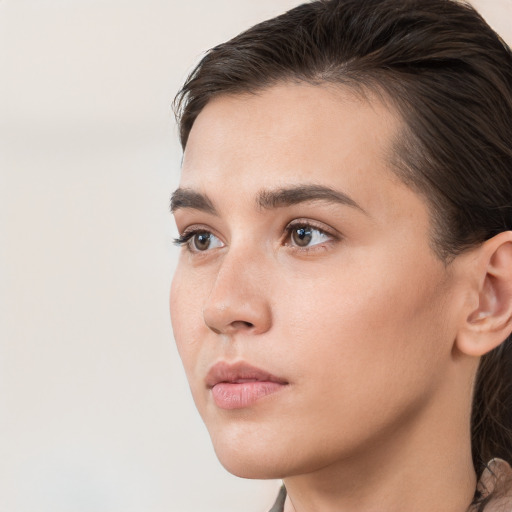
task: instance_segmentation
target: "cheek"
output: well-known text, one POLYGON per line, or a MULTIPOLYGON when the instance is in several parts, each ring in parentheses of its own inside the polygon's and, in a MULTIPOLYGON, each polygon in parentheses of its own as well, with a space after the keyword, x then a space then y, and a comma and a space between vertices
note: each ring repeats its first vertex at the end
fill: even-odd
POLYGON ((300 294, 288 286, 282 289, 281 306, 276 312, 283 317, 275 321, 284 328, 283 337, 288 346, 287 352, 298 372, 298 382, 303 377, 315 385, 315 392, 326 386, 331 394, 358 396, 367 392, 378 398, 391 385, 398 394, 406 394, 413 389, 421 391, 437 369, 442 355, 449 350, 449 344, 442 341, 444 290, 442 276, 436 266, 427 274, 420 270, 416 259, 414 265, 375 263, 364 265, 362 259, 357 266, 348 265, 323 277, 316 275, 302 280, 300 294), (378 268, 379 272, 372 272, 371 268, 378 268), (403 384, 409 380, 409 388, 403 384))
POLYGON ((202 295, 201 287, 196 286, 197 280, 190 276, 178 266, 172 282, 170 294, 170 308, 171 320, 175 341, 187 375, 190 376, 192 365, 200 348, 200 339, 199 332, 203 325, 201 313, 202 295))

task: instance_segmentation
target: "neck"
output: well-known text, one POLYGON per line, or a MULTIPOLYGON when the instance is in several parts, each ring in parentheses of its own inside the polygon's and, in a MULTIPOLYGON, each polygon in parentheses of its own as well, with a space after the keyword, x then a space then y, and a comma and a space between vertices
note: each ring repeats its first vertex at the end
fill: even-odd
POLYGON ((410 510, 417 512, 430 512, 437 509, 446 512, 466 512, 470 506, 476 488, 476 476, 472 465, 468 411, 457 410, 452 399, 448 399, 445 407, 437 401, 435 411, 427 407, 420 415, 367 445, 361 450, 332 465, 321 468, 311 473, 284 478, 288 494, 284 512, 392 512, 410 510))

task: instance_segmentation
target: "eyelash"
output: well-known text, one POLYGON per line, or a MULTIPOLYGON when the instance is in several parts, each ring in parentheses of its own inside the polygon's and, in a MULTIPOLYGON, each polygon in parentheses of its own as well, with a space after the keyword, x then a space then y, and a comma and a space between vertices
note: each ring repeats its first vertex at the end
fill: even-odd
MULTIPOLYGON (((284 245, 291 247, 295 250, 307 252, 320 249, 325 248, 324 243, 320 243, 309 246, 302 247, 297 245, 292 245, 289 242, 294 231, 303 228, 314 230, 331 239, 326 241, 325 243, 334 240, 338 240, 340 237, 309 220, 304 220, 296 219, 288 224, 285 228, 284 245)), ((202 251, 192 248, 191 244, 194 236, 201 234, 210 234, 218 238, 210 229, 199 227, 195 228, 187 229, 179 236, 172 241, 176 246, 185 247, 190 252, 195 254, 204 252, 205 254, 208 250, 202 251)))
POLYGON ((196 235, 205 233, 209 234, 213 234, 210 228, 204 227, 198 226, 200 227, 189 228, 185 229, 183 233, 180 233, 178 237, 173 239, 173 243, 178 246, 183 246, 189 243, 192 238, 196 235))

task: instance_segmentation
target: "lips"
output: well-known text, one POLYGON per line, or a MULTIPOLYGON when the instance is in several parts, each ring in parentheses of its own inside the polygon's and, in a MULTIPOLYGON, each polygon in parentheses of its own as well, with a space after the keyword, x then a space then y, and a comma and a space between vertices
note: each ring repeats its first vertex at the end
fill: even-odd
POLYGON ((219 362, 212 367, 208 373, 206 379, 206 385, 211 391, 214 402, 220 409, 240 409, 252 406, 262 398, 275 393, 286 387, 288 383, 284 380, 277 377, 265 371, 242 362, 233 364, 223 362, 219 362))

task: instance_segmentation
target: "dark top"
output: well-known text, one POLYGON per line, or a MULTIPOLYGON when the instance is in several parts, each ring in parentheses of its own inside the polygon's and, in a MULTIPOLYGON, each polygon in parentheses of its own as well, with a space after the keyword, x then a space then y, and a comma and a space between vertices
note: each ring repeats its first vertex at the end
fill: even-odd
POLYGON ((269 512, 283 512, 285 500, 287 495, 285 487, 284 488, 284 484, 280 489, 279 493, 275 502, 269 512))

